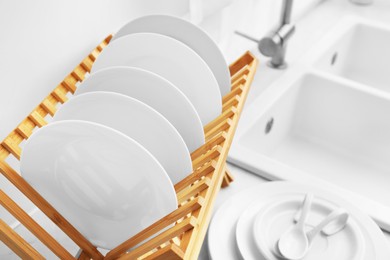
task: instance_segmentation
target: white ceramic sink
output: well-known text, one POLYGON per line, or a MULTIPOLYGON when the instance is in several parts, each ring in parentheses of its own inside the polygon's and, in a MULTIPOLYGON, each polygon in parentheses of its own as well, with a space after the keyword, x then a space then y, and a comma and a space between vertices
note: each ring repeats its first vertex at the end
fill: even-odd
POLYGON ((351 86, 347 86, 335 81, 322 78, 315 75, 306 75, 295 83, 277 101, 273 103, 247 132, 242 137, 242 144, 253 151, 267 157, 334 183, 390 206, 390 120, 384 120, 385 115, 390 113, 390 101, 380 97, 370 95, 351 86), (375 189, 366 189, 367 183, 374 185, 375 189))
MULTIPOLYGON (((342 32, 342 36, 337 39, 331 47, 326 51, 315 65, 319 69, 353 80, 390 93, 390 30, 380 25, 356 24, 350 26, 347 25, 346 31, 342 32)), ((334 35, 329 36, 333 37, 334 35)))
MULTIPOLYGON (((384 26, 365 21, 348 18, 343 20, 299 60, 291 64, 290 70, 269 85, 244 111, 229 157, 229 161, 271 180, 286 180, 325 185, 356 204, 372 216, 383 229, 390 231, 390 51, 390 31, 384 26)), ((256 86, 257 80, 253 89, 265 86, 256 86)))

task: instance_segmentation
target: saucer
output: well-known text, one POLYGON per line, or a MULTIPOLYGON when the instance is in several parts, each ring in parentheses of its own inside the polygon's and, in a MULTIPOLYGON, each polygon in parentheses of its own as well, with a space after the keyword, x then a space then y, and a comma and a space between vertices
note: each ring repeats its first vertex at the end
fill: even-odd
MULTIPOLYGON (((243 212, 254 202, 262 203, 261 208, 265 207, 270 202, 274 201, 288 193, 295 193, 299 195, 302 203, 303 195, 310 191, 315 197, 325 198, 339 207, 342 207, 347 210, 352 218, 357 224, 364 238, 365 244, 365 255, 369 255, 371 251, 375 253, 375 257, 366 259, 375 260, 390 259, 390 251, 387 240, 382 232, 372 219, 366 214, 358 209, 357 206, 346 201, 332 192, 317 185, 307 185, 285 181, 275 181, 257 185, 234 195, 221 205, 214 215, 209 227, 207 243, 210 257, 215 260, 221 259, 226 260, 233 260, 241 257, 237 247, 236 238, 236 224, 243 212)), ((254 248, 257 249, 254 239, 252 239, 254 248)))
MULTIPOLYGON (((294 217, 296 212, 300 209, 305 193, 287 193, 281 196, 277 196, 265 204, 262 202, 254 202, 241 216, 237 224, 236 233, 237 245, 242 256, 246 259, 259 259, 260 254, 264 259, 273 260, 277 260, 281 258, 276 248, 279 239, 283 233, 294 225, 294 217)), ((315 239, 307 255, 304 259, 347 259, 353 260, 362 259, 365 254, 367 260, 375 258, 375 252, 371 251, 366 254, 364 249, 366 242, 360 229, 353 217, 350 217, 346 226, 343 230, 336 234, 328 237, 322 234, 315 239)), ((325 200, 316 196, 313 201, 305 229, 309 230, 315 226, 338 206, 331 202, 325 200)))

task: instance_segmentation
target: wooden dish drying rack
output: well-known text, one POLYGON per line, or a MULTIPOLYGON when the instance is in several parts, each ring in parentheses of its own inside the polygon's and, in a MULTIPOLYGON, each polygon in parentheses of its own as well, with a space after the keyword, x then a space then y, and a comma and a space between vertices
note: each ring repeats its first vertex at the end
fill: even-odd
MULTIPOLYGON (((71 239, 75 242, 80 249, 76 257, 70 253, 15 202, 2 190, 0 190, 0 204, 57 256, 62 259, 197 259, 211 218, 214 201, 221 187, 227 186, 233 180, 226 167, 226 160, 247 95, 257 67, 257 60, 251 53, 247 52, 229 67, 231 76, 231 91, 223 97, 223 112, 214 120, 204 127, 206 143, 191 154, 194 172, 175 185, 179 205, 177 209, 110 251, 105 256, 78 231, 70 223, 21 177, 20 173, 9 165, 6 160, 10 155, 20 161, 21 151, 20 144, 31 136, 34 130, 48 124, 44 117, 55 115, 57 104, 66 102, 68 93, 73 94, 76 90, 76 84, 82 82, 99 54, 109 43, 113 36, 109 36, 92 51, 2 142, 0 148, 0 172, 18 189, 28 198, 71 239), (153 238, 147 239, 169 226, 171 227, 153 238), (129 252, 127 251, 145 240, 147 241, 129 252)), ((0 218, 0 240, 20 257, 24 259, 43 259, 45 258, 0 218)))

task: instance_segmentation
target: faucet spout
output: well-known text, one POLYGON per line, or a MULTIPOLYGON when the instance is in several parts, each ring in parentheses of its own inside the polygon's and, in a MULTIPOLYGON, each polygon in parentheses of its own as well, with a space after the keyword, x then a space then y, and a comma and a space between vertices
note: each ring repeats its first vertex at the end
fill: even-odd
POLYGON ((236 31, 236 35, 237 34, 250 40, 258 43, 258 49, 264 56, 271 57, 271 60, 267 64, 271 67, 277 69, 283 69, 287 67, 287 63, 285 62, 285 58, 287 43, 295 31, 295 25, 291 25, 291 17, 293 2, 293 0, 283 0, 282 10, 281 14, 280 25, 276 29, 272 30, 265 35, 260 41, 250 36, 240 32, 236 31))
POLYGON ((258 46, 259 50, 264 56, 271 57, 271 60, 267 63, 270 67, 279 69, 283 69, 287 67, 285 60, 285 58, 287 43, 295 31, 295 26, 290 24, 291 20, 291 16, 293 3, 293 0, 283 0, 282 10, 281 15, 280 23, 279 27, 275 30, 270 31, 267 35, 260 40, 258 46))
POLYGON ((293 2, 293 0, 283 0, 282 9, 280 25, 281 23, 281 27, 282 26, 291 22, 291 17, 293 2))

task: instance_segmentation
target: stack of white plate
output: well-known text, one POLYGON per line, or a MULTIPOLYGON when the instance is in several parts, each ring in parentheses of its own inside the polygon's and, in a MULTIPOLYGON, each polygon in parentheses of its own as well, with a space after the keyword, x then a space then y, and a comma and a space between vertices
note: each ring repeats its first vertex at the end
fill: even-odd
POLYGON ((90 76, 80 85, 72 99, 59 108, 53 122, 35 132, 26 142, 21 159, 21 170, 23 177, 71 223, 96 246, 107 249, 111 249, 177 208, 177 201, 174 185, 193 171, 190 153, 205 143, 203 127, 219 115, 222 109, 222 96, 230 91, 230 74, 222 53, 207 34, 189 22, 173 17, 161 15, 152 15, 133 20, 120 29, 94 63, 90 76))
POLYGON ((305 194, 310 193, 314 196, 308 219, 305 224, 305 231, 309 230, 320 223, 327 215, 337 208, 343 208, 348 212, 349 216, 346 226, 338 233, 328 236, 322 233, 314 239, 309 251, 303 259, 324 260, 332 259, 343 260, 381 260, 390 259, 390 252, 387 241, 378 226, 369 217, 354 206, 330 192, 317 187, 287 182, 270 182, 249 189, 235 195, 225 202, 214 215, 208 233, 208 246, 210 255, 213 260, 245 259, 270 260, 285 259, 280 256, 277 246, 279 238, 294 225, 294 218, 297 212, 301 207, 305 194))

